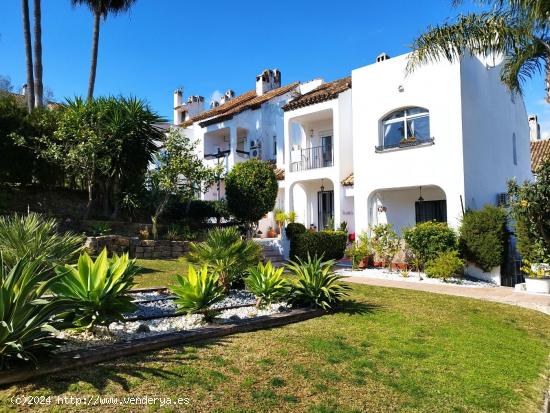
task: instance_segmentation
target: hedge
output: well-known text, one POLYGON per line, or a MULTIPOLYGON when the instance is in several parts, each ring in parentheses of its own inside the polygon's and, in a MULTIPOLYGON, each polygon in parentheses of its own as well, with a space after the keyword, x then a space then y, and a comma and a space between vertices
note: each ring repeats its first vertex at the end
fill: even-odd
POLYGON ((504 209, 497 207, 486 205, 483 209, 476 211, 468 211, 463 217, 460 230, 460 249, 463 257, 479 266, 483 270, 488 272, 494 267, 501 265, 504 262, 508 237, 507 224, 507 215, 504 209))
POLYGON ((289 223, 286 228, 285 230, 286 236, 289 240, 293 240, 297 235, 305 233, 307 231, 305 226, 303 224, 299 223, 289 223))
POLYGON ((415 227, 407 228, 404 232, 403 236, 409 249, 419 261, 424 266, 428 261, 433 260, 442 253, 457 249, 457 237, 454 231, 445 223, 431 221, 418 224, 415 227))
POLYGON ((303 260, 307 259, 308 255, 312 257, 319 257, 323 256, 323 260, 338 260, 343 258, 347 240, 347 233, 340 231, 328 231, 312 232, 308 231, 304 233, 298 234, 291 240, 291 248, 290 255, 291 259, 299 258, 303 260))

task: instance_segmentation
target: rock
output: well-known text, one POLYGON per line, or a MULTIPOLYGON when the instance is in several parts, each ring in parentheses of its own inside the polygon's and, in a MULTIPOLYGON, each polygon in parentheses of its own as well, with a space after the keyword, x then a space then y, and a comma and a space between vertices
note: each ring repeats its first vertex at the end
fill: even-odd
POLYGON ((150 332, 150 327, 148 325, 144 324, 140 324, 136 330, 136 333, 145 333, 150 332))

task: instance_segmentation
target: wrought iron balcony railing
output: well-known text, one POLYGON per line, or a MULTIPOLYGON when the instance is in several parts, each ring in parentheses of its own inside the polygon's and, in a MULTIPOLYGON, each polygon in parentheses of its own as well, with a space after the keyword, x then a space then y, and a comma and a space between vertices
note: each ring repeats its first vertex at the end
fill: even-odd
POLYGON ((290 162, 290 171, 293 172, 327 167, 331 167, 334 163, 333 154, 333 150, 331 146, 319 146, 317 147, 313 147, 302 149, 300 151, 300 160, 295 162, 290 162))

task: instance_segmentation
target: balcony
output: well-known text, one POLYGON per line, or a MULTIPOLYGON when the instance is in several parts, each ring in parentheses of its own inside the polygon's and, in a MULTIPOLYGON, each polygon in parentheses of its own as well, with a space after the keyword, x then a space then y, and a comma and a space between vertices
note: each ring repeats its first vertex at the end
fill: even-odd
POLYGON ((290 162, 290 171, 295 172, 334 166, 333 151, 332 146, 328 145, 320 146, 307 148, 295 151, 292 154, 293 160, 297 158, 300 160, 290 162))

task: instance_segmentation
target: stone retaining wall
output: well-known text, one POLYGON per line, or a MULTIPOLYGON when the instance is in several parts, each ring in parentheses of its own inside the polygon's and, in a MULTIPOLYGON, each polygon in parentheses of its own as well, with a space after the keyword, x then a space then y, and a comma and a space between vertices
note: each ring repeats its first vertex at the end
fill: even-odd
POLYGON ((188 252, 188 241, 152 240, 142 240, 137 237, 128 237, 116 235, 105 235, 107 236, 88 237, 85 243, 85 247, 90 254, 95 255, 99 254, 106 247, 109 253, 115 253, 119 254, 128 252, 131 258, 145 258, 149 259, 164 258, 177 258, 188 252))

